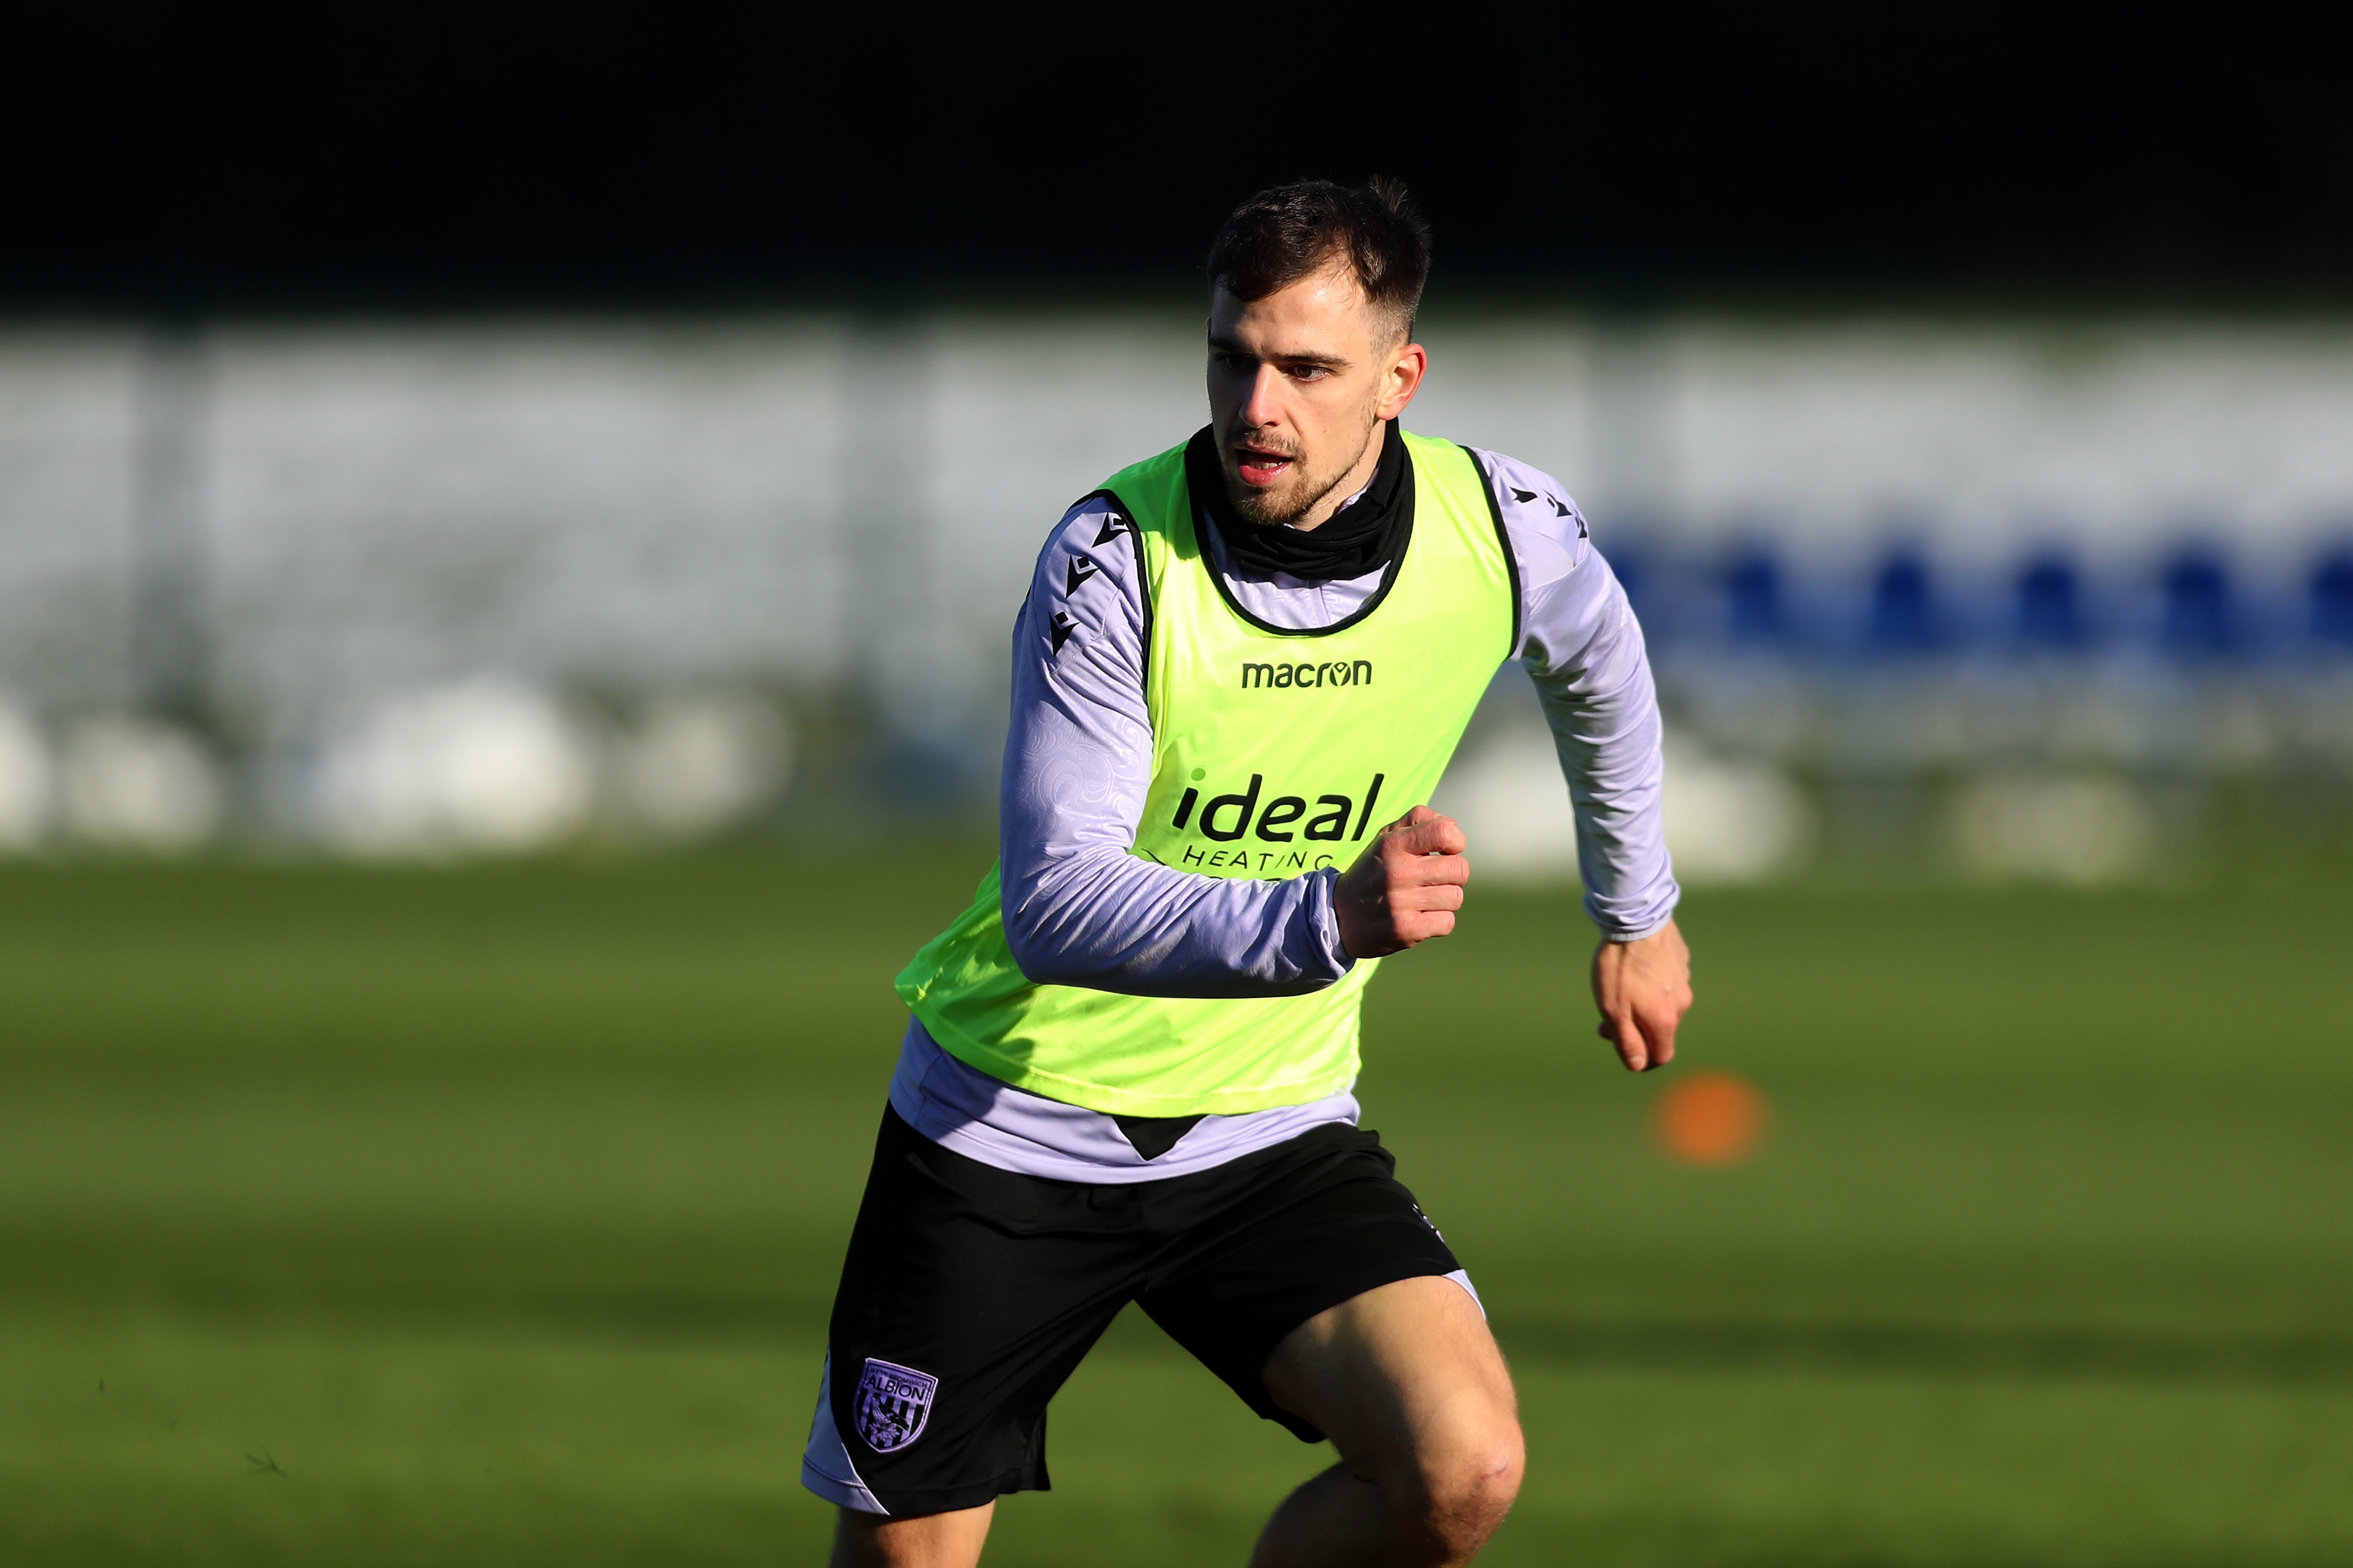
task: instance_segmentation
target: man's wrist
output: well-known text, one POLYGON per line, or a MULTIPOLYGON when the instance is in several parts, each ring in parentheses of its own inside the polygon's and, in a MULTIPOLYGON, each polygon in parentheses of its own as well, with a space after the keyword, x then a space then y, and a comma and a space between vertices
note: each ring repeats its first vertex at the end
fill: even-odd
POLYGON ((1356 961, 1346 949, 1339 923, 1337 896, 1340 872, 1335 867, 1308 874, 1303 912, 1314 942, 1324 964, 1336 975, 1345 974, 1356 961))

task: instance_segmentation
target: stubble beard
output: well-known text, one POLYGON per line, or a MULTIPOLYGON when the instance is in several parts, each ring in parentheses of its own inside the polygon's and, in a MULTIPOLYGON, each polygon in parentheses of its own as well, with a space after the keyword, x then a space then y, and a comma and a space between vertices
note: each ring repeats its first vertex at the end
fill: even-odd
POLYGON ((1224 479, 1233 509, 1246 521, 1261 527, 1288 526, 1315 508, 1356 468, 1380 422, 1368 421, 1356 450, 1325 474, 1311 474, 1303 469, 1301 455, 1288 443, 1278 445, 1265 441, 1247 426, 1235 429, 1222 456, 1224 479), (1243 483, 1232 470, 1235 448, 1244 441, 1261 441, 1265 448, 1291 458, 1297 483, 1272 490, 1259 489, 1243 483))

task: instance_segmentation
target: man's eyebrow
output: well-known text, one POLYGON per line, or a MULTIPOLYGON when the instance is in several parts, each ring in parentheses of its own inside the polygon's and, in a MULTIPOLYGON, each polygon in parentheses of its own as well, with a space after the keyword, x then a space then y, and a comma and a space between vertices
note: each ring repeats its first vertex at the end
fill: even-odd
POLYGON ((1253 353, 1232 339, 1213 334, 1208 339, 1209 348, 1217 351, 1292 364, 1313 364, 1335 367, 1344 366, 1350 363, 1345 355, 1335 353, 1300 353, 1260 355, 1253 353))

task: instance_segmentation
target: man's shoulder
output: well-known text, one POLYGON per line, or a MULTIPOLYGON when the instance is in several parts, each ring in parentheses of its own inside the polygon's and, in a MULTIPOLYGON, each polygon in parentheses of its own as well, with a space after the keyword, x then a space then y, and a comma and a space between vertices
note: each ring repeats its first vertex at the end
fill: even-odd
POLYGON ((1531 510, 1536 515, 1583 521, 1576 501, 1566 486, 1549 473, 1512 455, 1466 443, 1464 447, 1485 475, 1504 511, 1531 510))
POLYGON ((1049 533, 1040 556, 1041 568, 1049 563, 1084 559, 1088 570, 1115 569, 1131 573, 1138 544, 1136 523, 1124 505, 1108 491, 1096 491, 1071 504, 1049 533))
POLYGON ((1116 499, 1099 491, 1072 503, 1050 531, 1039 553, 1029 595, 1030 611, 1051 631, 1051 650, 1057 656, 1074 634, 1105 634, 1137 621, 1141 600, 1136 528, 1116 499))
POLYGON ((1528 589, 1535 588, 1574 571, 1590 552, 1589 527, 1572 494, 1550 473, 1506 454, 1466 444, 1466 447, 1485 475, 1528 589))

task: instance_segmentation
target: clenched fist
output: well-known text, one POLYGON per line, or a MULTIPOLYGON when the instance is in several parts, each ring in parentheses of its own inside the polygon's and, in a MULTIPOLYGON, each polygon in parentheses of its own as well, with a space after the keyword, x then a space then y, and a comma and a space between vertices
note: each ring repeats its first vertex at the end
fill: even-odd
POLYGON ((1378 958, 1452 931, 1469 877, 1465 838, 1457 823, 1423 805, 1388 826, 1339 880, 1335 890, 1335 908, 1343 945, 1352 958, 1378 958))

